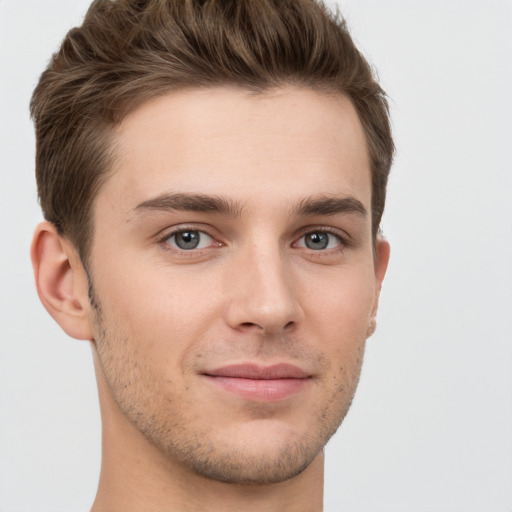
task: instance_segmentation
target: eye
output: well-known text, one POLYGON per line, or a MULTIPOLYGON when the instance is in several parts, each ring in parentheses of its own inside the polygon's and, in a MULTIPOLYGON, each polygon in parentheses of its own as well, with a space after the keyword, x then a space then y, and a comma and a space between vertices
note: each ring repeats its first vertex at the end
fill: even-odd
POLYGON ((212 245, 213 241, 212 237, 202 231, 189 229, 185 229, 176 232, 164 240, 166 243, 181 250, 188 251, 196 249, 202 249, 212 245))
POLYGON ((298 247, 303 247, 317 251, 336 248, 342 245, 342 241, 341 237, 330 232, 317 230, 307 233, 300 238, 296 245, 298 247))

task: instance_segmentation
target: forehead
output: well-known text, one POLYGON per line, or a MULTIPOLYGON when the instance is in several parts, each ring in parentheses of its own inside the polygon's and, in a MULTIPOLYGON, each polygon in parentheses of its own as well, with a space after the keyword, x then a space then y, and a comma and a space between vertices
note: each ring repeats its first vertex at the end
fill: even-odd
POLYGON ((306 194, 340 194, 355 195, 369 207, 371 195, 369 161, 365 135, 355 109, 348 98, 340 94, 329 95, 304 88, 285 87, 254 95, 242 90, 223 88, 180 90, 149 101, 127 116, 116 129, 114 136, 118 162, 114 173, 98 196, 117 197, 119 206, 127 211, 144 200, 168 192, 183 192, 228 195, 241 201, 264 196, 269 199, 287 194, 291 200, 299 200, 306 194))

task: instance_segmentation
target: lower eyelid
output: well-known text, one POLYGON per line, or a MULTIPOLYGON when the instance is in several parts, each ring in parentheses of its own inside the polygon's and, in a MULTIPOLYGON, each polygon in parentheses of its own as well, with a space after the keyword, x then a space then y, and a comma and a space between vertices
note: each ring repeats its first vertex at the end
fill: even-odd
POLYGON ((185 227, 174 230, 168 233, 159 240, 160 243, 177 251, 182 252, 194 252, 199 250, 206 249, 212 245, 216 245, 216 241, 214 237, 205 231, 200 229, 190 228, 185 227), (187 232, 187 231, 196 233, 200 234, 200 242, 198 243, 204 247, 196 247, 188 249, 185 249, 178 246, 177 245, 175 237, 181 233, 187 232), (204 241, 201 239, 206 237, 208 239, 204 241))
MULTIPOLYGON (((327 248, 323 249, 324 251, 332 249, 335 249, 339 247, 343 247, 349 245, 347 239, 338 233, 336 233, 326 229, 313 229, 306 232, 299 237, 294 244, 295 246, 298 242, 302 240, 307 236, 311 234, 318 233, 326 234, 331 237, 335 239, 337 243, 335 247, 327 248)), ((308 248, 304 243, 299 247, 314 250, 309 248, 308 248)), ((321 252, 321 249, 317 249, 318 252, 321 252)))
MULTIPOLYGON (((194 228, 194 227, 183 226, 175 229, 167 233, 157 241, 168 249, 183 253, 193 253, 199 251, 208 249, 212 247, 220 247, 225 245, 203 229, 194 228), (188 231, 200 233, 202 239, 206 236, 207 240, 200 242, 201 247, 186 249, 177 246, 175 239, 170 241, 179 234, 188 231)), ((340 250, 351 245, 349 237, 330 230, 325 228, 314 228, 304 232, 292 243, 292 247, 297 247, 301 249, 305 249, 319 253, 324 252, 340 250), (304 239, 307 236, 314 233, 321 233, 326 234, 337 242, 334 247, 328 247, 321 249, 313 249, 306 246, 304 239)), ((330 239, 328 245, 334 243, 330 239)))

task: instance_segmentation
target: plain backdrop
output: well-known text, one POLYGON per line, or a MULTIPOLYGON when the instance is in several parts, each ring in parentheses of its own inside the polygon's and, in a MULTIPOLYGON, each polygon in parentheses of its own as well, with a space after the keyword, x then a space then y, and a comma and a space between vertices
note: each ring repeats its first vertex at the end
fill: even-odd
MULTIPOLYGON (((508 0, 343 0, 338 2, 361 49, 373 62, 390 97, 397 153, 390 182, 384 230, 392 245, 392 258, 382 294, 378 332, 369 342, 360 386, 349 416, 327 447, 325 511, 335 512, 512 512, 512 103, 512 2, 508 0)), ((28 109, 30 95, 49 58, 69 28, 79 23, 90 0, 0 0, 0 205, 1 209, 0 292, 0 512, 86 512, 94 499, 100 464, 100 421, 89 344, 66 337, 41 306, 35 292, 28 253, 33 228, 40 218, 33 175, 34 139, 28 109)))

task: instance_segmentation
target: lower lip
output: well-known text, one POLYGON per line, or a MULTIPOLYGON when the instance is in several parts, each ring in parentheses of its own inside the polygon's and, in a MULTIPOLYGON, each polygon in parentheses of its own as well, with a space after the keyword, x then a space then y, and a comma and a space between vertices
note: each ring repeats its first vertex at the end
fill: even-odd
POLYGON ((302 391, 306 385, 310 382, 310 378, 271 379, 254 379, 220 376, 205 376, 209 381, 227 391, 251 400, 265 402, 284 400, 302 391))

